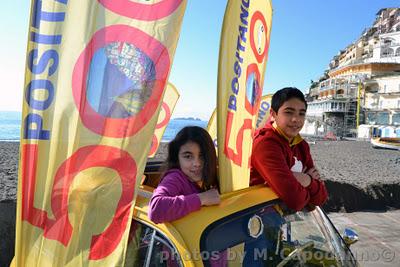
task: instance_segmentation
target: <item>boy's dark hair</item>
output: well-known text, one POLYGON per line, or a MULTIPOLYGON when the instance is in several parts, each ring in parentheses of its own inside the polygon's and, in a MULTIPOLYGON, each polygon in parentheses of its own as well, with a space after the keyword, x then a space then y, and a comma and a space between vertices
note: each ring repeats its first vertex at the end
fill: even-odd
POLYGON ((305 99, 304 95, 298 88, 292 87, 286 87, 279 90, 273 94, 271 102, 271 109, 277 113, 279 109, 284 103, 285 102, 293 98, 297 98, 305 104, 305 108, 307 109, 307 103, 305 99))
POLYGON ((176 168, 180 168, 179 163, 179 158, 178 156, 181 146, 185 144, 190 141, 195 143, 199 145, 203 158, 204 162, 203 169, 203 181, 202 190, 206 191, 212 188, 219 188, 218 184, 217 175, 217 161, 216 152, 213 141, 208 132, 204 129, 200 127, 196 126, 187 126, 180 130, 174 139, 169 143, 168 148, 168 156, 166 162, 166 170, 176 168))

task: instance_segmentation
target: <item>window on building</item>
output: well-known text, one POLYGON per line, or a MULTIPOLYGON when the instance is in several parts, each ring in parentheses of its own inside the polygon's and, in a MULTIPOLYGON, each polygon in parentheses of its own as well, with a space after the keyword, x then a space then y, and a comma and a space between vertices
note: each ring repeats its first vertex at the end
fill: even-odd
POLYGON ((386 93, 387 93, 387 87, 386 83, 383 87, 383 92, 386 93))
POLYGON ((388 125, 389 123, 389 113, 387 112, 381 112, 377 114, 377 124, 382 125, 388 125))
POLYGON ((391 39, 387 38, 389 39, 384 39, 383 41, 384 45, 391 45, 392 43, 392 39, 391 39))
POLYGON ((383 49, 381 53, 381 57, 390 57, 394 55, 394 52, 392 48, 385 48, 387 49, 383 49))
POLYGON ((395 113, 394 115, 393 113, 392 120, 392 124, 395 125, 400 125, 400 113, 395 113))
POLYGON ((382 99, 379 103, 379 108, 382 109, 383 107, 383 101, 382 99))
POLYGON ((337 94, 344 94, 344 90, 343 89, 339 89, 338 91, 337 89, 337 94))
MULTIPOLYGON (((396 49, 396 54, 395 54, 396 56, 400 56, 400 47, 396 49)), ((399 31, 400 31, 400 28, 399 28, 399 31)), ((400 26, 399 26, 400 27, 400 26)))
POLYGON ((372 125, 376 124, 377 118, 377 114, 375 113, 367 113, 366 119, 366 123, 370 125, 372 125))

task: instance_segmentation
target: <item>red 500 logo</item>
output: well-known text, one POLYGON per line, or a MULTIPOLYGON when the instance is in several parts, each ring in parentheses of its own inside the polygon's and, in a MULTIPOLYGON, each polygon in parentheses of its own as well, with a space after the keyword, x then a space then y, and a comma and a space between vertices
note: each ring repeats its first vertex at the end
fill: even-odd
POLYGON ((95 260, 104 258, 113 252, 119 243, 128 223, 130 209, 134 195, 134 190, 137 168, 135 161, 127 152, 114 147, 99 145, 88 146, 80 148, 59 167, 55 175, 51 195, 51 209, 54 219, 49 217, 47 211, 34 207, 34 202, 36 187, 36 172, 38 153, 38 145, 24 145, 22 149, 22 220, 29 222, 31 224, 44 230, 44 237, 60 242, 64 246, 68 245, 72 235, 73 229, 68 217, 68 206, 69 190, 74 179, 79 173, 87 169, 95 167, 111 168, 119 174, 121 180, 122 190, 115 213, 108 227, 99 235, 92 236, 89 259, 95 260))

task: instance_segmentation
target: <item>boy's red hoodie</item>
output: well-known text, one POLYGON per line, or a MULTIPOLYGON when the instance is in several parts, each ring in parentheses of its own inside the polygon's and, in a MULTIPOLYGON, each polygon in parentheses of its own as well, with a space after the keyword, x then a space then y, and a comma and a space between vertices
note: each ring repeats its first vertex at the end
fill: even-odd
POLYGON ((323 181, 319 180, 313 179, 308 187, 303 187, 296 179, 293 174, 293 171, 304 172, 313 167, 314 165, 310 152, 309 144, 304 140, 299 135, 295 137, 291 144, 287 139, 272 122, 268 122, 264 128, 256 131, 254 139, 251 160, 251 172, 250 185, 254 185, 264 183, 271 187, 286 204, 290 208, 299 211, 309 204, 321 206, 327 199, 327 191, 323 181))

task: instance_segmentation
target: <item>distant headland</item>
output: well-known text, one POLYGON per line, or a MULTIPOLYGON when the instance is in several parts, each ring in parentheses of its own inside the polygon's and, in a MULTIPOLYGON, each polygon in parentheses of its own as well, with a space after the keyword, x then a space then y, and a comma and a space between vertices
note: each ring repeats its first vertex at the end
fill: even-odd
POLYGON ((191 117, 176 117, 178 118, 173 118, 173 120, 189 120, 194 121, 192 120, 197 121, 203 121, 199 118, 191 117))

